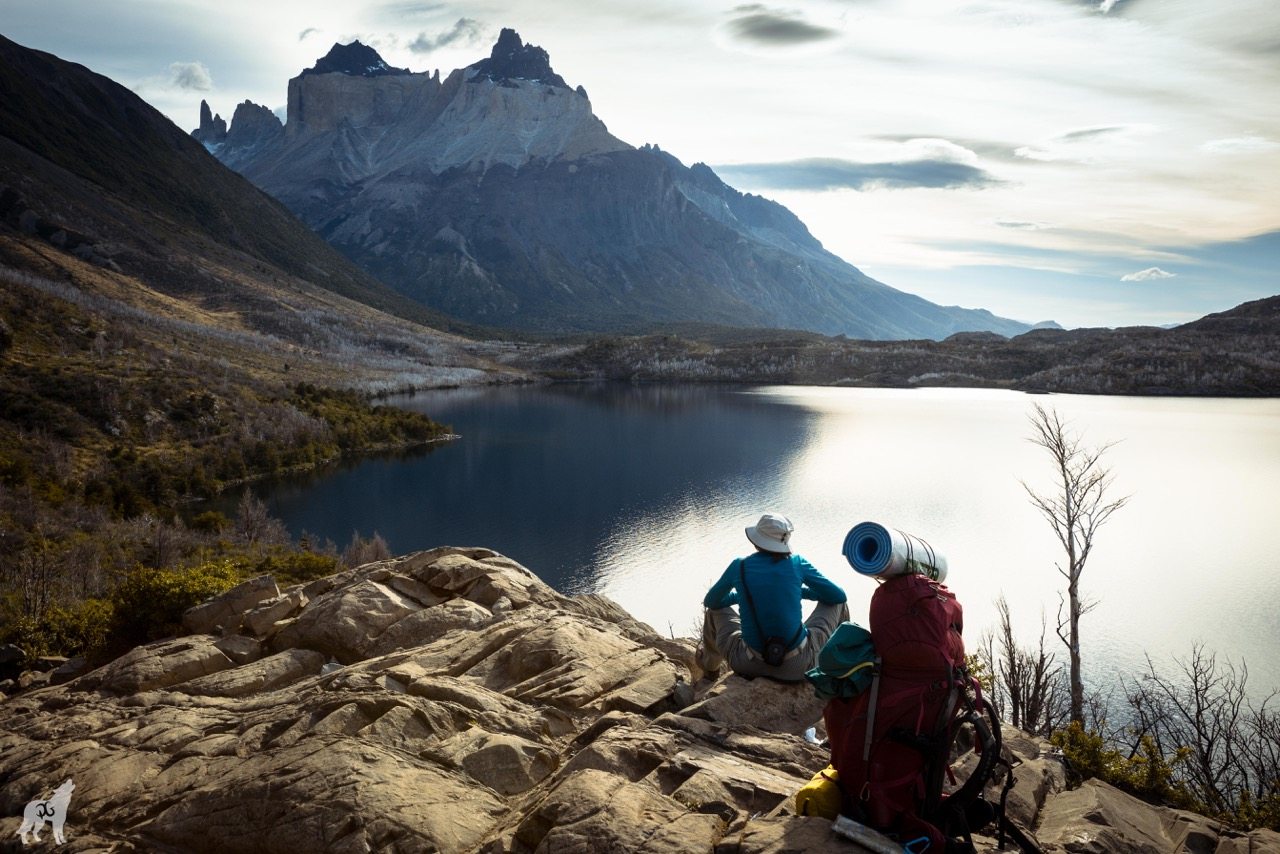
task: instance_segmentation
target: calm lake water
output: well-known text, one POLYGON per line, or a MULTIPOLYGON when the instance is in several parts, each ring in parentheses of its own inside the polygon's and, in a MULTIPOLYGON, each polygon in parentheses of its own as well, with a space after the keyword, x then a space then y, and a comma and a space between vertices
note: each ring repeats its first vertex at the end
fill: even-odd
POLYGON ((1035 642, 1043 613, 1052 628, 1062 582, 1054 567, 1060 550, 1050 529, 1028 502, 1020 480, 1042 491, 1052 488, 1052 470, 1046 453, 1025 440, 1033 403, 1054 406, 1093 444, 1118 442, 1105 456, 1115 473, 1114 493, 1132 499, 1101 531, 1081 583, 1097 605, 1081 624, 1087 680, 1104 687, 1144 667, 1146 654, 1165 670, 1200 641, 1221 657, 1248 663, 1252 693, 1280 687, 1280 549, 1280 400, 1032 396, 1000 391, 600 385, 443 391, 395 401, 453 426, 464 438, 428 452, 364 460, 259 488, 259 493, 296 536, 303 530, 345 545, 353 531, 382 533, 396 554, 440 545, 484 545, 514 557, 562 592, 603 592, 663 633, 694 634, 703 594, 732 558, 750 550, 742 530, 767 509, 786 513, 796 525, 793 546, 849 592, 853 618, 865 624, 873 582, 856 575, 839 552, 847 529, 868 518, 919 535, 949 558, 948 582, 966 608, 966 636, 971 647, 995 621, 994 599, 1006 596, 1023 642, 1035 642))

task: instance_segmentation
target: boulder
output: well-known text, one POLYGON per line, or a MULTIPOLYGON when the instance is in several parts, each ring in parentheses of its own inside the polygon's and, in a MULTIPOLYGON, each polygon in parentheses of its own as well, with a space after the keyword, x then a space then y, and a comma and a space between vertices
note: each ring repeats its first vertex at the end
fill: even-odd
POLYGON ((697 703, 685 709, 683 715, 701 718, 732 726, 747 726, 772 731, 802 734, 809 728, 821 723, 825 702, 817 698, 808 683, 784 683, 765 678, 747 679, 734 674, 723 678, 697 703))
POLYGON ((477 846, 504 811, 503 803, 493 792, 437 767, 406 762, 401 754, 333 733, 248 757, 219 757, 205 760, 200 774, 192 777, 193 786, 145 823, 146 838, 171 849, 198 852, 401 851, 466 851, 477 846))
POLYGON ((244 614, 259 603, 278 597, 280 592, 272 576, 264 575, 247 581, 188 610, 183 617, 183 625, 191 634, 212 634, 231 633, 237 630, 244 614))
POLYGON ((82 675, 90 670, 87 658, 83 656, 76 656, 64 661, 50 673, 50 683, 55 685, 64 683, 82 675))
POLYGON ((783 816, 775 820, 751 822, 735 837, 732 833, 714 849, 715 854, 865 854, 865 849, 838 836, 831 830, 832 822, 825 819, 800 816, 783 816))
POLYGON ((383 583, 366 579, 327 593, 308 603, 296 620, 283 627, 272 640, 271 647, 276 650, 305 647, 321 651, 344 663, 359 661, 373 655, 373 642, 389 627, 404 617, 418 610, 421 606, 383 583))
POLYGON ((718 816, 691 812, 678 803, 650 787, 634 783, 604 771, 582 770, 569 776, 556 785, 517 827, 513 837, 527 850, 539 852, 581 852, 587 854, 604 851, 708 851, 720 840, 725 824, 718 816))
POLYGON ((1150 805, 1098 780, 1088 780, 1077 789, 1059 793, 1045 804, 1037 834, 1041 843, 1052 850, 1084 854, 1124 851, 1136 854, 1165 854, 1176 851, 1215 851, 1220 827, 1203 817, 1150 805))
POLYGON ((456 736, 443 744, 440 749, 457 766, 462 768, 471 778, 503 795, 519 794, 530 790, 555 770, 558 760, 557 754, 545 746, 514 735, 488 732, 474 728, 456 736))
POLYGON ((75 691, 94 690, 117 694, 133 694, 168 687, 192 679, 225 670, 233 666, 233 660, 219 648, 218 639, 208 635, 195 635, 154 643, 139 647, 110 663, 67 684, 75 691))
POLYGON ((243 614, 240 624, 250 634, 257 638, 269 638, 278 623, 295 614, 305 603, 305 598, 299 589, 263 601, 243 614))
POLYGON ((322 653, 306 649, 291 649, 242 666, 189 680, 174 686, 173 690, 193 695, 219 697, 238 697, 275 690, 292 684, 306 677, 319 674, 326 660, 322 653))
MULTIPOLYGON (((409 648, 433 641, 456 629, 476 629, 493 618, 493 613, 483 606, 465 599, 454 599, 410 613, 392 625, 370 644, 369 652, 374 655, 380 655, 400 649, 409 648)), ((392 584, 395 589, 402 590, 401 586, 392 584)))

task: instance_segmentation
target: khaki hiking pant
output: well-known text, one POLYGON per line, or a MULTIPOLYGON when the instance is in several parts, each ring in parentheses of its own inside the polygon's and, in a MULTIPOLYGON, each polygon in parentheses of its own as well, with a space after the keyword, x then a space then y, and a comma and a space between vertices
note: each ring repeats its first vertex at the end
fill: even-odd
POLYGON ((714 671, 726 660, 734 673, 749 677, 764 676, 783 681, 802 682, 807 671, 816 665, 818 654, 838 625, 849 620, 850 613, 847 604, 819 604, 805 622, 809 634, 797 653, 775 668, 767 665, 759 653, 748 646, 742 638, 740 616, 733 607, 705 611, 703 631, 703 652, 699 664, 707 671, 714 671))

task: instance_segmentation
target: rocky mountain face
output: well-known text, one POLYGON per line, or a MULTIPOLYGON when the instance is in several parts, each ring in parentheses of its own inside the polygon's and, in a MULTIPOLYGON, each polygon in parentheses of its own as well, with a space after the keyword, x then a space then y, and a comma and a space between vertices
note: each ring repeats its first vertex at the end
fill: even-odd
POLYGON ((651 328, 682 322, 803 329, 862 338, 941 338, 964 329, 1016 334, 1030 327, 980 311, 942 307, 874 281, 821 246, 794 215, 778 204, 727 187, 706 165, 686 166, 654 146, 635 148, 608 133, 581 86, 573 90, 552 68, 547 53, 505 29, 488 58, 445 76, 391 69, 364 44, 336 45, 329 55, 289 82, 288 118, 281 134, 264 115, 245 113, 254 130, 240 135, 240 108, 224 139, 211 118, 195 132, 217 157, 280 200, 345 255, 402 293, 429 306, 472 321, 525 329, 618 331, 651 328))
MULTIPOLYGON (((561 597, 516 562, 486 549, 443 548, 382 561, 282 591, 265 575, 190 610, 185 621, 190 634, 140 647, 93 671, 71 678, 72 666, 26 681, 28 689, 0 702, 0 834, 14 837, 25 805, 68 777, 75 783, 65 831, 73 850, 162 850, 199 852, 398 851, 485 852, 688 852, 730 854, 852 851, 824 819, 794 814, 793 795, 828 762, 827 752, 801 735, 820 720, 822 707, 808 687, 728 676, 708 680, 695 668, 692 639, 665 639, 601 596, 561 597)), ((1005 747, 1020 760, 1007 814, 1034 832, 1045 852, 1278 852, 1280 835, 1267 830, 1238 835, 1196 814, 1152 807, 1097 781, 1066 791, 1064 768, 1046 744, 1006 728, 1005 747)), ((996 851, 995 839, 978 835, 978 851, 996 851)))

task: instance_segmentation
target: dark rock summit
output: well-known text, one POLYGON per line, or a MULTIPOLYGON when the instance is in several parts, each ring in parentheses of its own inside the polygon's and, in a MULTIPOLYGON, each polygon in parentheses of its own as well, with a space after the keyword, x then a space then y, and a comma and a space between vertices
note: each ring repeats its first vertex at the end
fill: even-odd
POLYGON ((352 76, 371 77, 406 75, 411 73, 408 69, 396 68, 388 65, 373 48, 356 40, 346 45, 335 43, 327 55, 318 60, 314 66, 303 71, 301 75, 339 73, 352 76))
POLYGON ((552 70, 548 53, 542 48, 531 44, 525 45, 514 29, 504 28, 493 48, 490 57, 468 66, 479 75, 497 82, 519 79, 545 83, 569 89, 563 78, 552 70))

